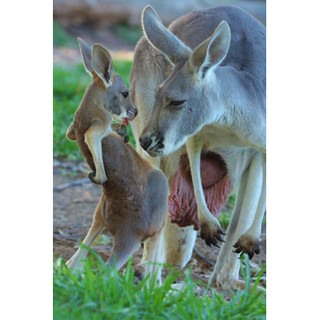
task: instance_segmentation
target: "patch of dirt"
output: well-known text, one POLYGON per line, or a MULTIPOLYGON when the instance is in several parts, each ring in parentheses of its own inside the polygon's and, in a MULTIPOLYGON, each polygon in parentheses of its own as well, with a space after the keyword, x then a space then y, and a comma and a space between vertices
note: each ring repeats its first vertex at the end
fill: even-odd
MULTIPOLYGON (((95 208, 98 203, 102 189, 101 187, 92 183, 86 178, 88 174, 89 170, 87 166, 84 162, 58 161, 54 161, 53 176, 53 184, 54 188, 53 197, 53 243, 54 261, 59 255, 66 261, 74 254, 80 241, 83 240, 91 224, 95 208), (61 191, 56 191, 58 186, 65 186, 76 181, 81 181, 81 184, 68 187, 61 191)), ((202 239, 198 235, 192 257, 185 269, 192 267, 192 276, 195 281, 202 281, 207 283, 217 259, 219 249, 215 247, 208 247, 202 239)), ((104 235, 100 235, 91 247, 105 260, 110 256, 112 247, 112 239, 109 233, 104 235)), ((253 277, 258 273, 261 267, 266 261, 266 248, 265 225, 261 240, 261 251, 259 255, 255 255, 251 261, 251 272, 253 277)), ((133 265, 138 264, 141 260, 143 248, 141 247, 138 252, 134 255, 133 261, 133 265)), ((164 278, 169 271, 164 269, 163 276, 164 278)))

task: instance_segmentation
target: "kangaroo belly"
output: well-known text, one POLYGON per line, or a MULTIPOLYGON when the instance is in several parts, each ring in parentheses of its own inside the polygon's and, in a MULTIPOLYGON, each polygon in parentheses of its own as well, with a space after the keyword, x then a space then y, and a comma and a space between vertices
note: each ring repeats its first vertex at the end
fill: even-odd
MULTIPOLYGON (((197 206, 194 194, 191 175, 190 166, 187 154, 183 154, 180 159, 179 168, 170 186, 170 193, 168 206, 172 222, 177 224, 182 227, 193 225, 196 231, 200 228, 200 223, 197 214, 197 206)), ((231 190, 230 180, 225 163, 220 155, 211 151, 203 151, 201 155, 201 180, 205 198, 208 208, 213 215, 216 216, 220 213, 223 205, 226 201, 231 190)))

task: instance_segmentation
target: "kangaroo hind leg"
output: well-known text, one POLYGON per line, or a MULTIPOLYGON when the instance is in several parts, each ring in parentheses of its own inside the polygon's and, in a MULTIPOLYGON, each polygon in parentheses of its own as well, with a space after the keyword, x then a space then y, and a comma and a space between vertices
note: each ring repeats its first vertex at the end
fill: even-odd
POLYGON ((141 246, 141 240, 134 235, 131 230, 122 229, 117 232, 113 237, 113 247, 111 256, 107 262, 107 266, 115 266, 116 270, 118 270, 128 261, 129 257, 133 255, 141 246))
MULTIPOLYGON (((104 225, 102 219, 102 212, 104 200, 102 195, 99 202, 99 203, 94 214, 93 222, 83 242, 85 246, 90 247, 93 242, 98 235, 104 230, 104 225)), ((82 261, 82 260, 86 258, 88 251, 80 246, 76 252, 66 263, 69 268, 77 268, 82 266, 78 264, 82 261)))
POLYGON ((161 286, 162 282, 161 278, 162 266, 162 239, 163 235, 162 230, 155 235, 154 236, 149 238, 148 245, 148 255, 142 263, 144 268, 144 277, 146 277, 150 272, 150 277, 148 281, 149 286, 150 282, 154 276, 156 277, 156 281, 157 285, 161 286))

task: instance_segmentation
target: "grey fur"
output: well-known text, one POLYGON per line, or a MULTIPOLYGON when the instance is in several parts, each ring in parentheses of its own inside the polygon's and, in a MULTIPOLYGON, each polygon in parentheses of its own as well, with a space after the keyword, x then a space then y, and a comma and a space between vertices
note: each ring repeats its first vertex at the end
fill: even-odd
MULTIPOLYGON (((265 138, 261 141, 262 134, 261 129, 261 123, 265 123, 265 31, 263 26, 255 19, 240 9, 233 7, 222 7, 204 11, 195 12, 176 21, 169 27, 176 35, 186 41, 186 45, 193 49, 202 42, 212 38, 212 33, 223 19, 227 22, 231 30, 231 39, 228 53, 222 62, 217 62, 214 72, 218 84, 211 83, 199 88, 196 87, 193 79, 194 67, 194 51, 189 60, 179 60, 170 76, 162 83, 155 96, 155 102, 149 124, 145 128, 144 132, 149 134, 154 141, 150 148, 156 148, 149 153, 154 156, 172 152, 164 148, 158 148, 154 146, 160 141, 166 146, 166 140, 173 139, 172 143, 175 151, 186 142, 186 138, 201 130, 203 126, 213 123, 229 127, 231 131, 243 139, 243 144, 253 146, 259 149, 265 149, 265 138), (177 117, 177 108, 168 107, 171 100, 187 100, 183 107, 178 109, 179 115, 177 117), (208 39, 204 39, 203 33, 207 34, 212 31, 208 39), (175 127, 174 132, 167 129, 175 127), (168 123, 168 114, 170 114, 170 123, 168 123), (214 119, 207 117, 210 113, 214 119), (182 61, 186 62, 181 66, 182 61)), ((164 27, 160 26, 161 40, 164 27)), ((161 50, 167 49, 161 45, 161 50)), ((173 40, 170 36, 168 41, 173 40)))
POLYGON ((142 16, 142 24, 144 32, 148 39, 152 45, 163 53, 174 63, 176 63, 182 59, 188 57, 192 51, 186 46, 176 37, 165 28, 156 12, 148 5, 143 11, 142 16), (155 32, 158 32, 154 38, 155 32))
MULTIPOLYGON (((136 139, 148 137, 152 141, 146 150, 150 156, 160 158, 149 158, 138 145, 139 152, 162 169, 170 181, 175 174, 181 153, 188 152, 194 184, 198 182, 198 172, 199 154, 202 148, 212 150, 222 155, 225 160, 232 184, 235 189, 239 186, 237 205, 232 215, 230 228, 227 232, 226 242, 222 245, 215 270, 210 281, 218 287, 231 288, 241 285, 237 275, 239 269, 238 256, 232 252, 232 247, 243 234, 258 241, 262 219, 265 207, 265 161, 266 139, 265 134, 266 122, 266 103, 265 28, 254 18, 241 9, 231 6, 225 6, 193 12, 176 20, 165 30, 155 14, 150 14, 152 9, 145 9, 149 16, 144 22, 145 36, 137 44, 130 81, 130 88, 133 99, 139 110, 139 115, 133 123, 133 131, 136 139), (223 20, 229 27, 232 38, 228 39, 228 27, 223 31, 221 40, 216 47, 210 47, 215 37, 214 32, 223 20), (173 106, 172 101, 184 101, 183 105, 173 106), (205 46, 197 53, 193 50, 201 44, 205 46), (217 55, 219 59, 211 59, 217 52, 217 48, 222 52, 217 55), (209 50, 203 50, 208 43, 209 50), (177 51, 173 52, 176 45, 177 51)), ((183 266, 188 262, 195 238, 190 236, 193 231, 189 228, 179 229, 168 223, 165 231, 164 248, 169 248, 171 243, 175 243, 175 249, 164 253, 166 263, 183 266)), ((205 208, 199 209, 200 204, 197 199, 200 223, 207 219, 205 208)), ((213 234, 218 231, 219 223, 212 220, 210 229, 213 234)))

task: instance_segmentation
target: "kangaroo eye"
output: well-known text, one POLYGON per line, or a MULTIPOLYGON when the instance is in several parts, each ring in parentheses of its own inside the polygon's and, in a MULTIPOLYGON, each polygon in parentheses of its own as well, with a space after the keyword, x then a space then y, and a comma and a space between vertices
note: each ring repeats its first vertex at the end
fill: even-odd
POLYGON ((121 93, 125 99, 126 98, 127 98, 129 94, 128 92, 121 92, 121 93))
POLYGON ((170 105, 173 106, 178 106, 183 104, 186 100, 174 100, 170 102, 170 105))

